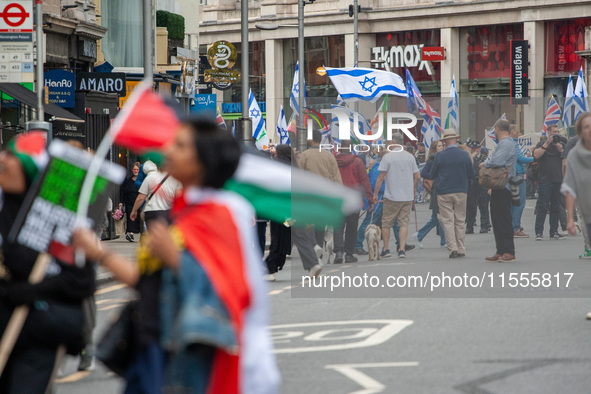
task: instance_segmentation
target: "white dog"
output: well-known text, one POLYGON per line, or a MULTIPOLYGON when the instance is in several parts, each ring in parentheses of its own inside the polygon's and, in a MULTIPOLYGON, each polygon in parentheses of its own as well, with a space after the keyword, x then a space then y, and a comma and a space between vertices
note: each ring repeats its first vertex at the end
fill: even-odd
POLYGON ((369 259, 368 261, 374 261, 377 255, 377 260, 381 260, 380 251, 381 228, 374 224, 369 224, 365 231, 365 239, 367 243, 368 247, 369 259))
POLYGON ((330 264, 331 262, 331 257, 334 256, 334 247, 333 234, 334 232, 332 227, 326 227, 325 232, 325 238, 324 236, 325 241, 323 247, 322 261, 323 265, 330 264))

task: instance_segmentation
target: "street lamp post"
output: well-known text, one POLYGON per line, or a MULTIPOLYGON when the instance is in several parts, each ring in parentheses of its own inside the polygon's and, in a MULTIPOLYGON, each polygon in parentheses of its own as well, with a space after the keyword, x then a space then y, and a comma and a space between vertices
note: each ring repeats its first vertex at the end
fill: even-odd
POLYGON ((299 108, 297 132, 297 150, 301 152, 307 148, 307 133, 305 125, 304 112, 305 85, 304 76, 304 71, 305 65, 304 58, 305 54, 304 39, 304 5, 305 0, 298 0, 298 53, 299 69, 298 78, 299 82, 298 103, 299 108))
POLYGON ((248 15, 248 0, 241 0, 241 67, 242 107, 242 118, 240 119, 241 127, 240 126, 243 145, 254 145, 252 139, 252 122, 249 116, 249 60, 248 15))

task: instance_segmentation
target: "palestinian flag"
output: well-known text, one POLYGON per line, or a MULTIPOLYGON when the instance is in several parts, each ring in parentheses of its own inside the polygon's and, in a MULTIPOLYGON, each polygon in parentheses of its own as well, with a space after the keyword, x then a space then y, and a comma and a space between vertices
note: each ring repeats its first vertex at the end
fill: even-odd
MULTIPOLYGON (((180 231, 187 251, 204 271, 228 313, 235 337, 233 343, 216 343, 216 335, 210 339, 212 346, 216 347, 212 368, 208 382, 207 392, 228 394, 251 393, 278 394, 279 377, 269 331, 267 327, 269 309, 266 301, 267 289, 263 276, 260 251, 252 247, 256 236, 252 225, 253 211, 246 201, 233 193, 189 188, 175 202, 171 211, 175 227, 180 231)), ((196 284, 190 282, 194 276, 194 260, 183 258, 178 268, 177 277, 181 287, 192 288, 196 284)), ((184 315, 180 313, 176 326, 179 332, 172 333, 182 346, 193 344, 190 330, 184 335, 182 329, 191 318, 183 319, 184 315)))
POLYGON ((141 155, 154 150, 160 150, 174 139, 176 132, 180 126, 180 122, 174 109, 166 104, 162 96, 152 91, 152 83, 144 81, 134 92, 110 128, 110 133, 114 140, 114 144, 128 148, 136 153, 141 155))
POLYGON ((343 186, 311 173, 249 153, 243 153, 236 174, 224 187, 245 197, 254 207, 259 216, 281 223, 289 218, 294 219, 297 226, 303 226, 307 224, 339 226, 347 215, 359 211, 363 204, 360 192, 343 186))
POLYGON ((41 169, 48 163, 49 157, 46 150, 47 138, 45 132, 40 132, 36 131, 18 135, 8 143, 8 149, 18 158, 22 165, 26 176, 29 181, 31 181, 35 179, 41 169))

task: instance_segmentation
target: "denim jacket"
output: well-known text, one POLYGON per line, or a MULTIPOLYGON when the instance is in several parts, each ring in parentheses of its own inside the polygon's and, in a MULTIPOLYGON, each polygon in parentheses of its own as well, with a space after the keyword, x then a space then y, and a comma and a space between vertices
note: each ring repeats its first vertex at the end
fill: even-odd
POLYGON ((178 271, 176 273, 169 269, 163 269, 161 295, 161 341, 164 348, 168 351, 176 352, 184 350, 192 344, 202 344, 224 349, 227 353, 236 353, 238 348, 238 337, 225 306, 218 296, 203 268, 189 252, 185 251, 181 254, 178 271))

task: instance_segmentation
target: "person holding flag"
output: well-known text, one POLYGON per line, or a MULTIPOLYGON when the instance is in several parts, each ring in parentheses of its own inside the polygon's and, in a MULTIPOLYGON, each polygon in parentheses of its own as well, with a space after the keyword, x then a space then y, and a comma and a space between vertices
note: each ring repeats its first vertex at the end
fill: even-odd
POLYGON ((145 393, 160 393, 168 389, 199 393, 253 393, 272 394, 278 392, 279 376, 268 331, 266 295, 260 252, 254 247, 256 236, 251 223, 255 215, 251 206, 239 195, 219 190, 233 175, 240 159, 240 148, 236 140, 209 120, 195 119, 184 122, 178 127, 174 141, 166 151, 166 170, 183 185, 183 194, 175 200, 171 213, 171 227, 164 221, 155 221, 140 248, 138 266, 107 249, 99 249, 92 233, 80 229, 74 236, 75 245, 115 274, 117 280, 139 289, 141 318, 138 329, 144 342, 126 376, 128 386, 145 393))
POLYGON ((80 268, 51 257, 46 276, 39 283, 31 284, 29 278, 41 255, 11 239, 9 235, 29 190, 49 158, 45 149, 46 133, 31 132, 19 135, 9 143, 8 149, 0 152, 0 237, 0 330, 5 336, 9 332, 7 325, 14 311, 21 306, 29 306, 30 309, 13 350, 10 354, 6 364, 0 367, 0 393, 38 393, 51 392, 52 373, 58 360, 58 349, 65 345, 69 354, 78 354, 85 345, 83 334, 83 300, 94 294, 95 284, 93 264, 87 262, 80 268))

